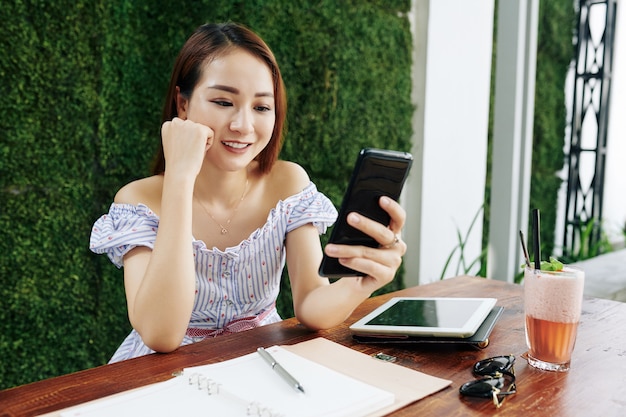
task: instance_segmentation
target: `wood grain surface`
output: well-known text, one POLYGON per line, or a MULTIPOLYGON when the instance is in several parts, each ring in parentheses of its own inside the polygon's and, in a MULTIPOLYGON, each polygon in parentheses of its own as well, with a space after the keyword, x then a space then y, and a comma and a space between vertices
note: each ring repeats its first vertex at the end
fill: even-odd
POLYGON ((415 370, 454 381, 450 387, 395 412, 394 416, 441 416, 523 415, 528 413, 535 416, 626 416, 626 303, 590 298, 584 299, 582 316, 570 371, 566 373, 552 373, 531 368, 520 355, 526 352, 523 309, 523 286, 473 277, 457 277, 430 284, 415 287, 367 299, 344 324, 328 331, 310 332, 293 319, 236 334, 222 336, 183 347, 170 354, 154 354, 111 365, 107 365, 0 391, 0 416, 17 416, 58 415, 57 411, 81 403, 167 379, 182 368, 221 361, 253 352, 257 347, 296 343, 320 336, 368 354, 382 352, 397 357, 397 363, 415 370), (424 344, 404 345, 386 345, 358 344, 352 340, 348 326, 393 296, 495 297, 504 310, 491 335, 489 345, 483 349, 462 345, 424 344), (473 379, 471 367, 478 360, 504 354, 516 354, 517 394, 509 397, 499 410, 489 400, 460 397, 458 390, 463 383, 473 379))

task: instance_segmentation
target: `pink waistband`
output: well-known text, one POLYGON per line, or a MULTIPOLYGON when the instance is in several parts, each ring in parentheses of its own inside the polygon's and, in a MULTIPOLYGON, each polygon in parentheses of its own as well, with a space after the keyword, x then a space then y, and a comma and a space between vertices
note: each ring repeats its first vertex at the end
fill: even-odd
POLYGON ((193 338, 197 338, 216 337, 222 335, 234 333, 252 329, 260 326, 261 322, 271 313, 275 310, 275 304, 271 304, 273 305, 258 315, 236 319, 226 324, 223 328, 217 329, 187 328, 186 335, 193 338))

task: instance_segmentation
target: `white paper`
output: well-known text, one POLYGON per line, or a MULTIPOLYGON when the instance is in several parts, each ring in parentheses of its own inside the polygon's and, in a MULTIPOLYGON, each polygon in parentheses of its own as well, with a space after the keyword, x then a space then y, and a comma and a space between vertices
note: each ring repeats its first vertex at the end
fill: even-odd
POLYGON ((155 417, 184 416, 188 415, 245 416, 257 405, 266 411, 265 415, 289 417, 293 416, 304 417, 322 416, 335 417, 363 416, 394 403, 394 394, 357 380, 297 355, 279 346, 266 349, 284 368, 302 384, 306 393, 299 393, 284 380, 256 352, 224 362, 185 369, 182 376, 123 394, 101 400, 86 406, 62 413, 63 417, 133 416, 146 415, 155 417), (198 389, 197 378, 198 374, 219 385, 219 393, 208 395, 205 382, 202 389, 198 389), (190 385, 189 380, 191 375, 194 382, 190 385))

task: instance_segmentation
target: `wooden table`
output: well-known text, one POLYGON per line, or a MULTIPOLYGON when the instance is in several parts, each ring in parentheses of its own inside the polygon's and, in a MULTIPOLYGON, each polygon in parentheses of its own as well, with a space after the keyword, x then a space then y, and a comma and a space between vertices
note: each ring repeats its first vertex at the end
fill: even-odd
POLYGON ((363 303, 343 325, 328 331, 310 332, 293 319, 232 335, 224 336, 183 347, 171 354, 156 354, 100 367, 0 391, 0 416, 34 416, 52 412, 98 398, 170 378, 172 373, 186 367, 221 361, 252 352, 260 345, 293 344, 321 336, 368 354, 382 352, 398 357, 398 364, 453 381, 450 387, 396 412, 394 416, 423 416, 522 415, 527 412, 534 416, 626 416, 626 303, 592 298, 585 299, 571 370, 567 373, 553 373, 532 369, 520 355, 526 351, 523 312, 523 288, 517 285, 474 277, 458 277, 371 298, 363 303), (483 350, 455 345, 426 345, 398 346, 357 344, 351 338, 348 326, 393 296, 428 296, 495 297, 505 309, 490 337, 490 344, 483 350), (460 397, 458 389, 461 384, 472 379, 471 367, 477 361, 487 357, 512 353, 518 356, 515 367, 518 393, 508 398, 502 408, 497 411, 489 400, 460 397))

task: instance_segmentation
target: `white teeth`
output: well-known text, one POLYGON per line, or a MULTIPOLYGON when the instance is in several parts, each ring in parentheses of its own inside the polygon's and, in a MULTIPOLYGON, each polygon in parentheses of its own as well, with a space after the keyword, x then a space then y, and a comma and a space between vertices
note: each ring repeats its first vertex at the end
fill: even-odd
POLYGON ((237 149, 242 149, 248 146, 248 144, 235 142, 223 142, 224 145, 237 149))

